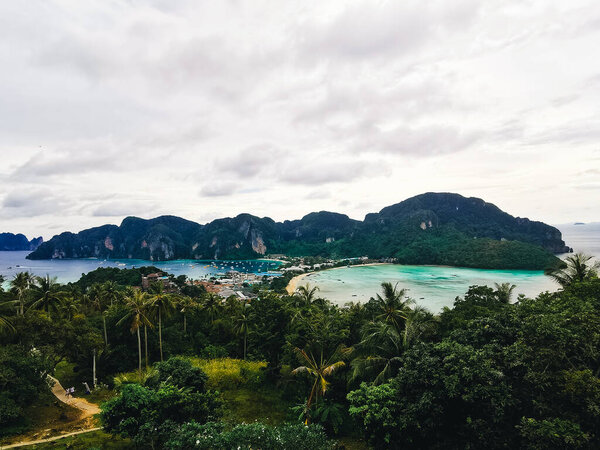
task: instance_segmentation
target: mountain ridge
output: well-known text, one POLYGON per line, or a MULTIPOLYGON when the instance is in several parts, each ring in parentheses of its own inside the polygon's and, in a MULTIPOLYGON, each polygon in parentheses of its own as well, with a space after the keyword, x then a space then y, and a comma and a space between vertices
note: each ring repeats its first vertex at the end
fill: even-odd
POLYGON ((77 258, 87 257, 110 258, 130 258, 152 260, 189 259, 250 259, 272 254, 285 254, 291 256, 301 256, 394 258, 400 262, 411 264, 444 264, 470 267, 542 269, 557 262, 552 254, 570 251, 563 241, 559 230, 544 223, 512 216, 492 204, 475 197, 464 197, 458 194, 430 192, 416 196, 366 215, 363 221, 352 219, 344 214, 326 211, 309 213, 300 219, 277 222, 267 217, 262 218, 246 213, 201 224, 171 215, 145 219, 129 216, 118 225, 105 225, 84 230, 78 233, 65 232, 50 239, 29 255, 30 259, 77 258))
POLYGON ((19 233, 15 234, 13 233, 4 232, 0 234, 0 251, 19 251, 36 250, 43 241, 42 237, 33 238, 29 241, 24 234, 19 233))

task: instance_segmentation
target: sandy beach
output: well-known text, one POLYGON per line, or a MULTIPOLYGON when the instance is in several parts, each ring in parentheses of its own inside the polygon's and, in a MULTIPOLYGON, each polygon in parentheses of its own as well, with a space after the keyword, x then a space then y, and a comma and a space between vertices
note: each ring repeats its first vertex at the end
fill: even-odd
POLYGON ((369 263, 365 264, 359 264, 347 266, 333 267, 313 272, 304 273, 297 276, 291 279, 287 285, 286 290, 290 296, 293 294, 299 286, 300 281, 310 275, 327 270, 331 270, 351 267, 360 267, 380 265, 388 265, 393 263, 369 263))

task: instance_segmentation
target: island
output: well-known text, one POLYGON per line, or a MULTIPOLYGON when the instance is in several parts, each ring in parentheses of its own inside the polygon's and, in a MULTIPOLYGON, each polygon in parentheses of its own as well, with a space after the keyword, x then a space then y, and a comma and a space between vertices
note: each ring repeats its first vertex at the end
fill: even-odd
POLYGON ((45 242, 29 255, 28 259, 95 258, 131 258, 155 261, 179 259, 251 259, 277 254, 289 256, 319 256, 331 258, 368 257, 406 264, 425 264, 497 269, 523 269, 540 270, 556 265, 559 261, 555 254, 571 251, 556 228, 541 222, 512 216, 484 200, 452 193, 425 193, 384 208, 377 213, 368 213, 362 221, 352 219, 345 214, 323 211, 310 213, 298 220, 279 222, 267 217, 262 218, 249 214, 241 214, 235 217, 218 219, 204 225, 175 216, 163 216, 148 220, 136 217, 126 217, 120 225, 105 225, 84 230, 78 233, 65 232, 45 242))
POLYGON ((43 237, 39 237, 28 240, 26 236, 20 233, 16 234, 5 232, 0 234, 0 251, 27 251, 36 250, 43 241, 43 237))

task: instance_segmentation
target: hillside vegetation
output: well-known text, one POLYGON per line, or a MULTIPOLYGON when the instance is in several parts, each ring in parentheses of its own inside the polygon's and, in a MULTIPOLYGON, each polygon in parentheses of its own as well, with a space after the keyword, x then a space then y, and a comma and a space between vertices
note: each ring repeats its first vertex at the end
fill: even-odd
POLYGON ((204 225, 173 216, 164 216, 148 220, 132 217, 125 218, 120 226, 106 225, 74 233, 66 232, 54 237, 27 257, 33 259, 76 258, 92 257, 105 258, 136 258, 150 260, 191 259, 251 259, 270 254, 285 254, 291 256, 319 256, 335 258, 366 256, 373 258, 395 258, 399 263, 418 264, 437 264, 485 268, 512 269, 542 269, 558 264, 553 254, 569 251, 557 229, 543 223, 513 217, 493 205, 482 200, 448 193, 426 193, 385 208, 378 213, 368 214, 362 222, 341 214, 323 211, 309 214, 299 220, 276 222, 271 219, 242 214, 232 218, 219 219, 204 225))

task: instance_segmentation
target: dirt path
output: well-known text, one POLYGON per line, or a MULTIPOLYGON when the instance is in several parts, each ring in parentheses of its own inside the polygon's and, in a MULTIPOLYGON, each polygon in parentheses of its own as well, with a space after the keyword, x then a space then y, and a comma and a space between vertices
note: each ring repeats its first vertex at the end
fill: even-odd
POLYGON ((61 435, 38 440, 28 441, 2 446, 0 444, 0 450, 20 447, 33 445, 50 442, 62 439, 68 437, 81 434, 99 430, 102 428, 100 427, 93 428, 64 434, 61 435))
POLYGON ((67 397, 64 389, 58 380, 53 377, 48 376, 54 383, 51 389, 54 396, 60 401, 81 411, 81 415, 76 422, 80 425, 83 421, 84 429, 55 436, 51 436, 46 438, 34 440, 27 440, 8 445, 0 445, 0 450, 32 445, 58 440, 66 437, 98 430, 101 428, 94 426, 92 416, 100 412, 98 405, 91 403, 82 398, 72 397, 67 397))
POLYGON ((52 387, 52 393, 62 402, 81 410, 83 414, 82 419, 100 413, 100 408, 95 404, 91 403, 86 400, 82 398, 74 397, 66 397, 65 390, 57 379, 53 377, 49 376, 47 377, 55 383, 52 387))

